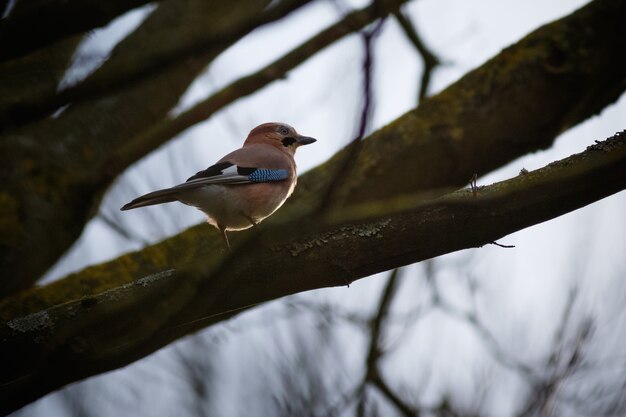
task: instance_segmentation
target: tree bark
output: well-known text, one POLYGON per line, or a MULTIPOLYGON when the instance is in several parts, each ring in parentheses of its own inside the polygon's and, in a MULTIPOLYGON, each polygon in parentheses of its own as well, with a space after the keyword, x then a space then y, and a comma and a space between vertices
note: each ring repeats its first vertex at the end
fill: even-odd
POLYGON ((105 25, 116 17, 134 8, 150 2, 146 0, 92 0, 88 2, 81 0, 32 0, 28 2, 18 1, 14 9, 8 17, 0 20, 0 44, 4 45, 0 53, 0 61, 22 56, 71 36, 105 25))
MULTIPOLYGON (((9 412, 65 384, 130 363, 185 335, 226 319, 243 310, 269 300, 312 289, 343 285, 369 275, 462 249, 483 246, 511 233, 577 209, 626 188, 626 135, 625 131, 609 139, 591 146, 584 152, 506 181, 474 190, 464 189, 427 202, 417 196, 347 207, 325 216, 301 216, 286 222, 260 226, 257 233, 237 239, 232 252, 224 257, 216 245, 210 248, 214 254, 189 265, 172 267, 119 287, 36 311, 17 313, 24 298, 17 297, 2 305, 0 313, 7 321, 0 324, 0 363, 3 370, 0 392, 1 411, 9 412)), ((85 281, 99 272, 109 273, 116 262, 132 266, 134 254, 129 254, 119 260, 91 268, 74 276, 85 281)))
MULTIPOLYGON (((0 260, 0 295, 5 295, 30 286, 60 257, 79 236, 85 224, 97 210, 102 195, 115 176, 107 166, 111 153, 141 132, 164 118, 199 72, 237 38, 227 38, 199 54, 113 94, 101 98, 72 105, 55 118, 49 118, 14 131, 6 132, 0 139, 0 163, 5 168, 1 172, 0 198, 3 208, 0 212, 0 233, 3 256, 0 260)), ((206 20, 210 18, 215 36, 224 31, 243 25, 263 11, 270 0, 224 2, 216 1, 183 0, 163 3, 139 28, 116 47, 110 58, 92 77, 99 77, 124 65, 133 65, 133 56, 138 55, 147 60, 192 41, 200 33, 205 33, 206 20)))
MULTIPOLYGON (((1 173, 0 202, 5 202, 5 209, 0 211, 0 244, 5 255, 0 260, 0 295, 5 295, 30 286, 57 260, 78 237, 84 225, 97 210, 101 196, 109 185, 122 170, 163 143, 145 142, 146 134, 169 119, 167 114, 200 69, 238 38, 253 28, 252 23, 259 24, 276 19, 306 2, 302 0, 290 0, 268 11, 264 9, 268 1, 214 2, 187 0, 162 4, 138 30, 118 45, 105 65, 85 81, 99 88, 118 76, 123 66, 142 67, 142 61, 157 62, 179 55, 178 46, 203 45, 199 53, 166 68, 122 90, 98 99, 73 104, 58 117, 6 133, 0 139, 0 144, 5 152, 0 155, 0 163, 9 168, 1 173), (216 39, 215 44, 206 45, 206 39, 216 39), (212 22, 210 30, 205 28, 208 19, 212 22), (40 255, 35 259, 30 255, 34 252, 40 255), (139 49, 141 59, 134 57, 139 49)), ((403 0, 385 1, 361 14, 355 26, 350 18, 336 31, 342 36, 357 30, 365 24, 397 9, 403 0)), ((221 102, 217 107, 223 107, 235 98, 221 102)), ((236 94, 240 96, 253 92, 239 90, 236 94)), ((170 131, 168 139, 180 131, 170 131)))
POLYGON ((271 7, 260 7, 268 3, 250 3, 255 13, 240 13, 241 9, 234 5, 216 5, 212 2, 201 2, 184 0, 181 4, 174 6, 167 4, 161 5, 162 10, 157 15, 168 17, 167 10, 171 19, 161 18, 161 25, 152 27, 145 32, 143 44, 137 45, 137 36, 132 48, 117 48, 111 58, 107 60, 104 71, 98 71, 83 82, 68 87, 49 95, 31 95, 18 101, 13 101, 10 106, 0 108, 0 128, 7 129, 36 121, 64 106, 98 98, 104 95, 110 95, 146 78, 165 71, 205 54, 214 54, 227 47, 256 28, 281 18, 310 1, 311 0, 284 0, 271 7), (176 19, 176 10, 196 11, 186 14, 185 20, 176 19))
MULTIPOLYGON (((596 0, 573 14, 539 29, 451 86, 364 141, 354 168, 337 193, 339 199, 351 203, 430 190, 443 190, 460 186, 475 174, 484 174, 521 155, 549 146, 557 134, 592 115, 616 99, 626 86, 626 30, 626 3, 618 0, 596 0)), ((157 101, 152 92, 167 81, 161 78, 158 84, 142 83, 135 95, 100 101, 61 117, 58 122, 37 130, 26 138, 17 134, 0 157, 3 166, 13 167, 2 181, 0 223, 3 251, 0 273, 5 294, 27 287, 69 247, 96 208, 101 194, 116 174, 107 171, 114 161, 109 160, 112 150, 133 141, 141 128, 130 122, 139 118, 136 108, 144 107, 142 103, 157 101), (119 119, 115 111, 136 116, 119 119), (58 139, 49 146, 43 146, 50 137, 58 139), (110 103, 118 103, 120 107, 109 108, 110 103), (111 115, 100 122, 102 114, 111 115)), ((328 162, 303 177, 291 201, 277 214, 278 218, 314 208, 347 153, 341 152, 328 162)), ((203 254, 192 250, 182 254, 171 244, 138 256, 133 269, 150 274, 164 267, 154 259, 178 259, 188 262, 203 254)), ((99 291, 132 281, 133 275, 111 273, 90 279, 89 291, 99 291)), ((68 282, 63 291, 55 290, 52 299, 57 302, 85 295, 85 288, 68 282)), ((168 106, 161 105, 155 110, 146 109, 140 119, 153 123, 167 111, 168 106)), ((146 145, 132 156, 137 160, 152 148, 146 145)), ((164 100, 171 104, 175 99, 163 92, 164 100)), ((183 240, 200 238, 189 234, 183 240)))
MULTIPOLYGON (((395 266, 489 242, 505 234, 574 209, 623 188, 624 171, 621 151, 591 152, 568 162, 581 169, 577 177, 566 165, 482 191, 471 206, 459 193, 423 206, 424 195, 439 195, 530 151, 548 147, 557 134, 592 115, 616 99, 625 87, 626 3, 616 0, 596 0, 573 14, 537 30, 439 94, 363 141, 353 168, 336 193, 341 204, 327 218, 309 217, 348 152, 344 151, 302 178, 295 194, 284 208, 259 229, 259 236, 244 232, 233 237, 233 245, 250 249, 245 256, 224 256, 218 235, 203 224, 153 246, 85 270, 50 285, 14 296, 0 303, 0 317, 4 320, 2 349, 7 378, 0 399, 12 409, 69 382, 124 365, 193 330, 233 314, 232 310, 302 290, 338 284, 395 266), (540 180, 544 174, 554 181, 545 189, 540 180), (50 319, 57 326, 51 334, 50 319)), ((98 168, 111 143, 118 145, 141 129, 134 126, 119 126, 112 120, 108 129, 89 129, 98 115, 106 114, 105 102, 82 103, 91 118, 82 122, 69 108, 59 119, 68 124, 74 117, 85 143, 69 142, 59 155, 41 136, 3 138, 3 146, 18 153, 3 152, 3 166, 13 167, 0 192, 3 253, 1 275, 14 286, 31 279, 74 240, 112 176, 98 168), (53 204, 42 205, 50 194, 53 204), (111 130, 121 135, 108 137, 111 130)), ((117 103, 126 109, 151 100, 148 80, 130 103, 117 103)), ((158 117, 157 110, 145 118, 158 117)))

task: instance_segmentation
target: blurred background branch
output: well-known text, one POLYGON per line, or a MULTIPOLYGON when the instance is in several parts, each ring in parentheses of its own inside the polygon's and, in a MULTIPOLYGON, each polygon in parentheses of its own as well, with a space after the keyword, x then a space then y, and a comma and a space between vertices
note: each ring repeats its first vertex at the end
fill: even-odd
POLYGON ((394 16, 402 28, 407 37, 420 56, 423 62, 424 68, 422 72, 418 94, 418 104, 426 97, 433 73, 437 66, 441 65, 439 58, 427 47, 419 35, 411 20, 407 17, 403 11, 400 10, 394 13, 394 16))
POLYGON ((1 61, 17 58, 72 36, 104 25, 123 13, 149 2, 148 0, 133 0, 129 1, 109 0, 92 1, 88 2, 80 1, 39 0, 27 2, 20 1, 7 3, 3 12, 4 16, 0 23, 0 43, 4 45, 0 54, 1 61))
MULTIPOLYGON (((585 119, 616 99, 624 89, 620 50, 624 49, 623 3, 612 0, 598 0, 570 16, 538 30, 439 94, 365 141, 353 171, 336 195, 339 202, 350 196, 346 203, 379 200, 420 191, 462 186, 473 174, 482 175, 521 155, 548 146, 561 131, 585 119), (580 25, 598 28, 592 34, 578 30, 580 25), (415 170, 397 161, 411 160, 415 170), (567 45, 559 42, 563 36, 568 39, 567 45), (540 111, 534 103, 542 103, 540 111)), ((0 138, 4 151, 0 160, 5 168, 1 192, 6 221, 0 222, 3 249, 1 293, 8 294, 28 287, 67 250, 80 234, 86 222, 96 213, 103 194, 120 170, 161 144, 168 134, 155 141, 138 139, 165 118, 198 72, 236 39, 230 40, 130 87, 102 98, 71 105, 59 115, 8 133, 0 138), (139 150, 118 153, 129 145, 139 150), (112 154, 124 159, 115 162, 112 154), (37 260, 29 255, 38 252, 37 260)), ((105 72, 121 57, 132 56, 137 49, 160 51, 175 50, 178 43, 184 44, 198 33, 193 27, 203 27, 206 16, 216 16, 210 29, 217 35, 224 31, 231 34, 234 26, 244 25, 268 5, 260 1, 254 8, 250 2, 219 4, 187 1, 162 3, 138 29, 117 45, 110 57, 92 76, 105 72)), ((303 178, 294 199, 280 212, 282 216, 306 206, 312 207, 345 153, 340 152, 329 162, 303 178)), ((322 36, 321 46, 350 31, 349 27, 341 26, 322 36)), ((375 13, 362 16, 362 25, 380 16, 375 13)), ((297 53, 297 57, 308 57, 307 49, 297 53)), ((9 93, 0 97, 15 97, 9 93)))
MULTIPOLYGON (((34 122, 69 104, 74 104, 108 95, 148 78, 167 71, 195 58, 206 54, 215 56, 215 51, 222 50, 255 29, 269 23, 282 18, 307 3, 309 0, 284 0, 264 9, 259 13, 249 14, 239 21, 230 21, 228 25, 215 25, 217 19, 212 19, 212 25, 201 30, 192 30, 202 22, 196 18, 201 16, 210 17, 215 11, 213 6, 205 9, 186 0, 181 5, 188 10, 196 7, 195 23, 189 14, 186 28, 179 27, 179 34, 171 40, 164 37, 157 43, 143 43, 141 50, 135 46, 114 51, 103 69, 91 75, 85 80, 61 89, 51 96, 33 96, 26 100, 11 103, 0 114, 0 126, 4 128, 17 127, 34 122)), ((233 17, 237 16, 238 8, 230 6, 222 9, 233 17)), ((165 9, 164 13, 175 13, 167 2, 159 3, 159 8, 165 9)), ((16 16, 10 16, 2 22, 11 22, 16 16)), ((153 31, 150 35, 151 39, 160 36, 153 31)))
MULTIPOLYGON (((624 133, 537 171, 522 169, 518 178, 477 188, 475 179, 521 156, 551 146, 557 136, 613 103, 625 90, 626 3, 616 0, 596 0, 572 14, 536 30, 483 65, 478 64, 505 44, 462 64, 449 60, 451 37, 433 38, 424 10, 402 1, 375 1, 356 11, 347 2, 265 1, 89 2, 3 1, 0 37, 7 46, 0 53, 0 293, 0 354, 3 370, 0 400, 5 413, 63 385, 128 364, 198 329, 210 328, 166 349, 173 361, 164 380, 176 381, 178 401, 160 397, 162 403, 183 404, 192 415, 220 414, 233 392, 233 373, 244 372, 245 386, 235 404, 253 389, 262 406, 240 405, 241 416, 256 408, 261 415, 358 416, 394 415, 474 416, 495 415, 560 415, 565 409, 581 415, 624 415, 623 358, 599 356, 620 334, 620 312, 603 317, 584 304, 593 296, 575 284, 555 296, 544 312, 534 298, 521 323, 530 327, 541 312, 554 327, 546 340, 509 325, 510 306, 496 308, 503 296, 483 286, 493 275, 467 272, 468 264, 457 265, 453 274, 461 284, 451 284, 445 262, 426 260, 426 272, 399 281, 397 269, 385 280, 359 280, 338 303, 320 301, 330 290, 301 295, 252 309, 263 302, 310 289, 343 285, 363 277, 464 248, 486 245, 505 235, 589 204, 624 188, 624 133), (189 165, 195 165, 193 135, 199 129, 212 156, 226 139, 242 136, 257 118, 276 117, 298 125, 315 111, 303 96, 307 87, 319 90, 317 108, 330 111, 328 98, 337 93, 360 109, 355 142, 300 179, 297 192, 282 210, 258 229, 234 237, 235 250, 224 256, 215 235, 201 224, 153 246, 149 245, 198 221, 181 215, 159 216, 159 210, 144 210, 141 218, 116 214, 120 200, 185 176, 189 165), (90 236, 97 227, 115 238, 100 240, 79 267, 137 248, 144 249, 75 273, 39 289, 31 286, 72 247, 85 247, 84 226, 90 236), (147 155, 184 133, 185 150, 177 160, 169 150, 143 175, 126 175, 101 204, 102 197, 116 178, 147 155), (88 63, 83 49, 95 35, 85 32, 109 23, 106 30, 132 18, 136 22, 105 52, 88 63), (489 366, 475 369, 477 384, 453 377, 465 372, 465 348, 473 339, 489 366), (419 106, 383 128, 393 118, 381 103, 391 96, 401 111, 405 90, 418 90, 419 106), (241 54, 242 45, 294 20, 300 23, 257 50, 241 54), (306 89, 293 81, 337 50, 347 56, 306 77, 306 89), (424 63, 411 81, 389 82, 389 76, 409 69, 415 51, 424 63), (283 93, 261 110, 241 111, 263 91, 283 93), (312 11, 326 7, 335 11, 333 20, 310 28, 312 11), (358 65, 338 77, 351 49, 363 52, 358 65), (437 335, 442 321, 451 327, 460 347, 437 335), (230 119, 230 132, 216 130, 214 121, 230 119), (433 97, 445 78, 458 81, 433 97), (472 191, 451 192, 467 183, 473 177, 472 191), (309 216, 321 202, 325 216, 309 216), (194 128, 211 117, 211 130, 194 128), (474 71, 450 77, 450 68, 474 71), (451 363, 441 372, 438 356, 451 363), (390 58, 401 50, 405 60, 390 58)), ((82 416, 104 412, 107 403, 89 382, 64 391, 67 412, 82 416)), ((329 144, 342 142, 337 128, 351 118, 344 101, 340 113, 302 129, 329 144)), ((485 248, 473 253, 498 253, 489 261, 509 260, 524 248, 514 236, 515 249, 485 248)), ((143 387, 124 391, 127 412, 138 413, 143 387)), ((602 277, 616 275, 615 260, 594 266, 593 289, 602 277)), ((585 238, 585 254, 572 260, 573 281, 596 248, 585 238)), ((512 276, 521 266, 507 265, 506 286, 519 298, 512 276)), ((560 149, 563 140, 538 167, 575 151, 560 149)), ((608 305, 622 294, 616 285, 599 299, 608 305)), ((619 258, 621 245, 617 241, 604 258, 619 258)), ((548 275, 543 286, 551 286, 561 277, 548 275)), ((59 278, 73 269, 62 269, 51 275, 59 278)), ((458 6, 445 13, 451 23, 458 6)), ((610 133, 586 133, 600 139, 610 133)))
MULTIPOLYGON (((0 396, 7 407, 15 407, 73 380, 116 367, 143 356, 188 333, 223 320, 258 303, 309 289, 340 285, 394 267, 405 265, 460 249, 479 246, 525 227, 553 218, 626 188, 624 170, 626 155, 626 131, 608 140, 589 147, 585 152, 509 180, 479 189, 476 194, 468 190, 462 190, 431 202, 419 202, 414 207, 388 205, 385 212, 370 211, 374 218, 330 225, 316 223, 309 218, 296 218, 285 224, 267 223, 260 226, 260 232, 249 240, 233 239, 234 254, 224 262, 213 247, 196 265, 168 263, 168 269, 146 277, 146 271, 133 277, 139 281, 88 296, 83 287, 92 277, 127 272, 115 263, 127 265, 132 254, 100 266, 96 266, 44 288, 5 300, 0 306, 0 315, 6 320, 0 329, 0 358, 11 358, 2 365, 6 372, 0 396), (47 293, 73 292, 72 281, 82 285, 82 299, 42 308, 49 300, 47 293), (32 328, 26 324, 37 317, 45 317, 45 322, 32 328), (284 262, 296 258, 298 263, 284 262)), ((144 249, 142 253, 183 247, 165 243, 144 249)), ((464 317, 480 330, 478 319, 470 315, 464 317)), ((165 258, 174 259, 170 253, 165 258)))

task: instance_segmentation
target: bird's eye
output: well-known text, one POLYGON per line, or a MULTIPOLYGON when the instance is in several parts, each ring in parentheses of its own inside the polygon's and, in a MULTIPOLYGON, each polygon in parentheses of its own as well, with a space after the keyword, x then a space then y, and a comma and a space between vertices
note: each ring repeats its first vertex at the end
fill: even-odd
POLYGON ((281 135, 287 135, 289 134, 289 130, 288 128, 284 126, 280 126, 278 130, 281 135))

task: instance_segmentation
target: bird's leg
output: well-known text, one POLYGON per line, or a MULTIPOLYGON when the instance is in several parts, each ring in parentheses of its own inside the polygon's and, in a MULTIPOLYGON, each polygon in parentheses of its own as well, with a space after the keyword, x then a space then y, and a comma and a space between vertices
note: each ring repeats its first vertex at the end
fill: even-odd
POLYGON ((230 246, 228 238, 225 227, 222 225, 218 225, 218 228, 226 245, 227 249, 230 250, 230 246))

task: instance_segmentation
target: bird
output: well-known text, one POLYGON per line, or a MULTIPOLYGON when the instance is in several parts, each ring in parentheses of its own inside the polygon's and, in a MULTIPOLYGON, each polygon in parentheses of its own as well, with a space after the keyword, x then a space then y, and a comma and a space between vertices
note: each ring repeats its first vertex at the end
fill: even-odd
POLYGON ((297 178, 296 164, 294 158, 296 150, 301 146, 311 144, 318 141, 311 137, 301 135, 291 126, 284 123, 271 122, 262 124, 251 130, 242 147, 226 155, 214 164, 190 177, 186 182, 172 187, 154 191, 136 198, 122 207, 122 211, 153 205, 178 201, 201 210, 207 217, 208 223, 218 229, 227 248, 230 249, 227 231, 239 231, 255 226, 278 210, 295 189, 297 178))

